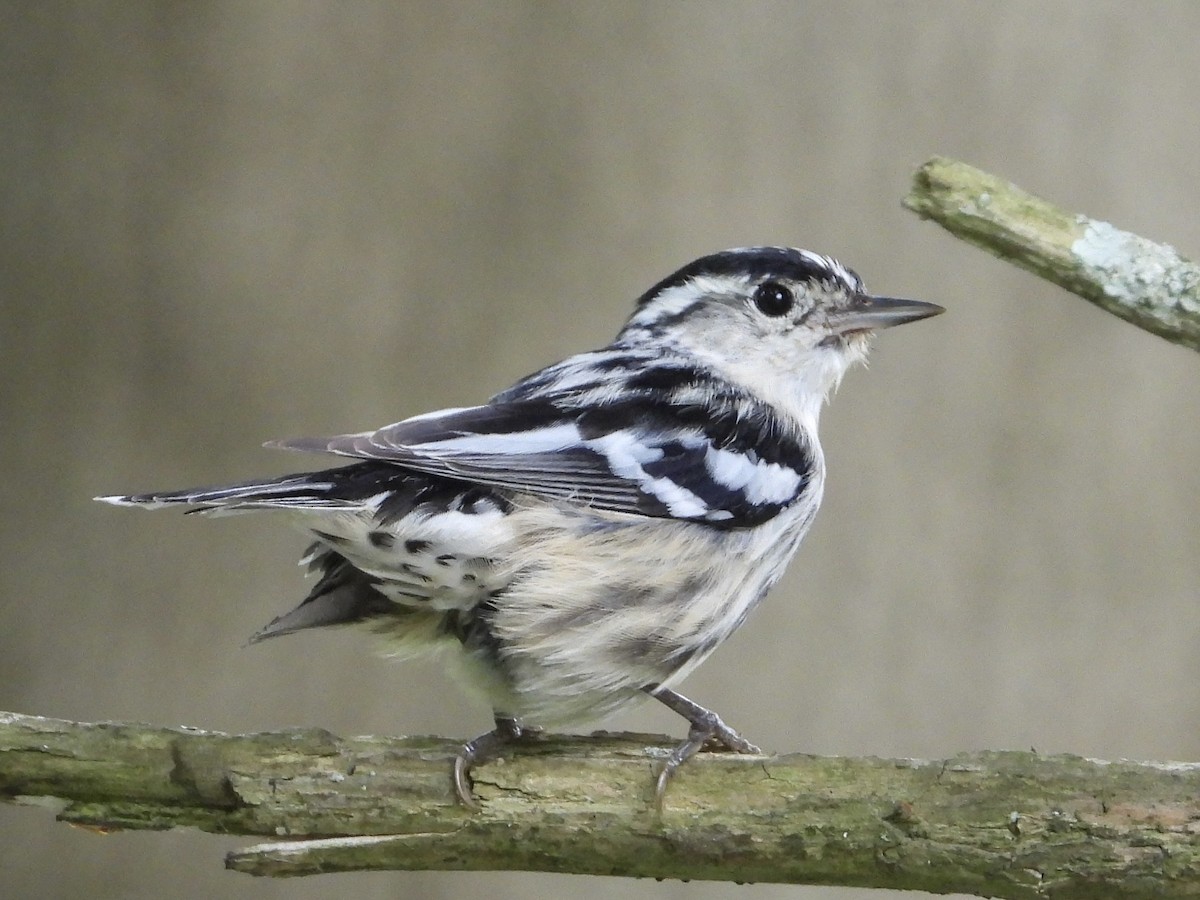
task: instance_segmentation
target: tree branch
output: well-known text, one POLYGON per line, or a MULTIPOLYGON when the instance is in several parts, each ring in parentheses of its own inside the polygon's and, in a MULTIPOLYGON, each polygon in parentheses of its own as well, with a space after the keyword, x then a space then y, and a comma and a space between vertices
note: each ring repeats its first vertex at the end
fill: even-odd
POLYGON ((934 156, 917 171, 904 205, 924 218, 933 219, 956 236, 1066 288, 1119 317, 1168 340, 1200 351, 1200 266, 1181 257, 1172 246, 1155 243, 1101 221, 1066 212, 1004 180, 956 160, 934 156))
POLYGON ((485 808, 474 814, 455 804, 448 774, 458 743, 436 738, 339 738, 320 729, 241 735, 116 723, 87 724, 0 712, 0 800, 59 807, 59 819, 104 830, 196 827, 207 831, 289 838, 234 851, 225 860, 229 868, 260 875, 293 875, 365 869, 512 869, 673 878, 832 884, 972 893, 1001 897, 1193 896, 1200 895, 1200 764, 1109 762, 1023 752, 987 752, 933 761, 703 754, 679 772, 661 815, 651 811, 651 771, 673 741, 659 736, 599 733, 588 737, 550 737, 476 771, 476 790, 485 808))

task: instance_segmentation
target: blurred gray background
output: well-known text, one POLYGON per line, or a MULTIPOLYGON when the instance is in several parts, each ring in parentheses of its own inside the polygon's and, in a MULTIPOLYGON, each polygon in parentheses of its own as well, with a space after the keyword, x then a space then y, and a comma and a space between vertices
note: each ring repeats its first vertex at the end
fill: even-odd
MULTIPOLYGON (((294 562, 304 540, 265 516, 208 521, 106 508, 88 499, 98 493, 189 485, 285 471, 299 461, 258 447, 268 438, 363 429, 445 405, 471 405, 545 363, 608 341, 644 288, 693 257, 728 246, 782 242, 837 254, 879 291, 942 302, 949 314, 881 337, 870 370, 852 372, 822 423, 830 470, 825 509, 786 579, 735 638, 683 687, 768 749, 928 757, 974 748, 1028 748, 1110 757, 1200 759, 1200 464, 1200 359, 958 241, 899 207, 913 169, 934 152, 959 156, 1073 208, 1200 254, 1197 174, 1200 4, 952 2, 834 3, 5 3, 0 6, 0 363, 0 709, 87 720, 128 719, 237 731, 313 724, 344 733, 475 735, 490 723, 436 668, 382 661, 356 632, 313 633, 246 649, 244 638, 306 591, 294 562)), ((9 897, 466 897, 829 898, 855 894, 830 889, 637 882, 524 874, 384 873, 272 883, 222 871, 222 851, 243 842, 186 831, 98 836, 56 824, 46 811, 0 807, 0 883, 9 897)), ((681 733, 671 713, 647 708, 608 725, 681 733)))

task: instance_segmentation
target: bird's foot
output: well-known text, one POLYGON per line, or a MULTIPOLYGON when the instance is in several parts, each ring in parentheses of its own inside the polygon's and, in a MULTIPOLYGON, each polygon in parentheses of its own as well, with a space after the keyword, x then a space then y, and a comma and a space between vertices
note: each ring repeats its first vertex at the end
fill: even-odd
POLYGON ((671 709, 688 719, 691 725, 687 739, 673 749, 664 762, 655 781, 654 799, 656 808, 661 811, 667 786, 679 767, 703 748, 745 754, 759 754, 761 750, 727 725, 715 712, 701 706, 672 690, 652 685, 644 689, 671 709))
POLYGON ((463 745, 453 763, 453 786, 459 801, 467 808, 478 811, 481 807, 472 790, 470 772, 475 765, 497 757, 506 748, 540 734, 542 729, 531 726, 523 726, 515 718, 497 715, 495 719, 496 727, 463 745))

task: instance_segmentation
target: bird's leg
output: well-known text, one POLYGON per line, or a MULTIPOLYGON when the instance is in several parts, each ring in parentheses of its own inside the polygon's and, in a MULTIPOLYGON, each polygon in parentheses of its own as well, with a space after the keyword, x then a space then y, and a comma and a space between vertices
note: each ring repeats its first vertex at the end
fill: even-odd
POLYGON ((470 771, 475 764, 483 762, 498 755, 504 748, 541 732, 540 728, 521 725, 516 718, 495 713, 495 729, 476 737, 461 748, 455 759, 453 769, 453 783, 456 794, 462 804, 471 809, 479 809, 480 805, 473 794, 470 782, 470 771))
POLYGON ((746 754, 756 754, 761 752, 760 748, 748 742, 732 729, 714 712, 694 702, 674 691, 651 683, 643 688, 645 692, 688 720, 691 725, 687 740, 677 746, 667 757, 657 777, 655 787, 655 806, 661 809, 666 788, 675 771, 685 762, 711 742, 728 751, 746 754))

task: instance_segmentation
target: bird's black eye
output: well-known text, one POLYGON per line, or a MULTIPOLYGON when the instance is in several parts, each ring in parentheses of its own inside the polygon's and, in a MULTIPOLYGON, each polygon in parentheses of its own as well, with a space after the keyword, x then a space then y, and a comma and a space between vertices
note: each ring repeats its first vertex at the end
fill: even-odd
POLYGON ((773 317, 781 316, 789 312, 793 306, 794 298, 792 291, 778 282, 768 281, 758 286, 753 295, 753 301, 756 306, 763 314, 773 317))

